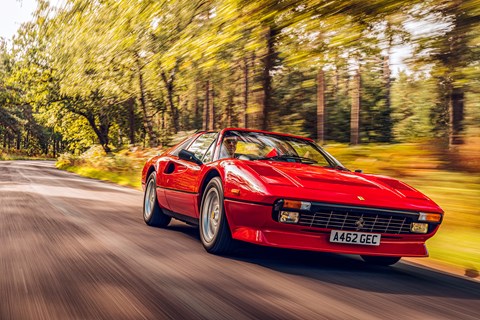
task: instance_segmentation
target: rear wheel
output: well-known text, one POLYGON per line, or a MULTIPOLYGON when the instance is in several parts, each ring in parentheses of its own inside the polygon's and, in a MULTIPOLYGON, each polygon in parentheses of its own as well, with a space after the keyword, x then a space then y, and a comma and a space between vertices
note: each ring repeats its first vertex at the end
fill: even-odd
POLYGON ((210 253, 217 254, 225 254, 232 250, 233 246, 233 242, 224 210, 224 200, 222 183, 219 177, 214 177, 208 184, 203 195, 202 200, 199 225, 201 241, 206 250, 210 253))
POLYGON ((171 222, 171 217, 164 214, 158 203, 156 195, 156 172, 154 171, 149 175, 147 182, 144 196, 143 209, 143 215, 145 223, 150 226, 161 227, 165 227, 171 222))
POLYGON ((375 256, 367 256, 361 255, 362 258, 366 263, 374 265, 389 266, 394 264, 398 262, 401 258, 402 257, 395 257, 375 256))

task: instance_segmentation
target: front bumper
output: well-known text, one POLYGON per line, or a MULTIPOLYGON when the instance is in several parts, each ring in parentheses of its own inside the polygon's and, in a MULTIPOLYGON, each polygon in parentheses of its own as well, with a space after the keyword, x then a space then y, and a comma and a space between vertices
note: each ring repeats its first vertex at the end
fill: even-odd
POLYGON ((303 250, 364 255, 415 257, 422 257, 429 256, 424 242, 436 233, 438 225, 429 234, 382 234, 380 246, 371 246, 352 244, 331 243, 329 239, 331 229, 308 227, 299 225, 279 223, 272 218, 273 206, 225 199, 225 210, 233 238, 239 240, 266 246, 303 250))

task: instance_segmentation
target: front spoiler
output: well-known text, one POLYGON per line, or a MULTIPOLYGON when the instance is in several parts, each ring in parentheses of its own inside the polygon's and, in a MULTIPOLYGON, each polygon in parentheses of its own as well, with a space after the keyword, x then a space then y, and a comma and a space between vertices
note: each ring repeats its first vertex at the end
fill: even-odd
POLYGON ((381 244, 377 246, 371 246, 351 244, 331 243, 329 240, 330 230, 320 230, 316 228, 306 228, 301 226, 285 224, 274 221, 272 217, 272 206, 268 205, 236 201, 225 198, 225 210, 233 239, 265 246, 283 248, 314 251, 364 255, 414 257, 425 257, 429 255, 424 242, 436 232, 426 235, 406 234, 396 235, 382 234, 381 244))

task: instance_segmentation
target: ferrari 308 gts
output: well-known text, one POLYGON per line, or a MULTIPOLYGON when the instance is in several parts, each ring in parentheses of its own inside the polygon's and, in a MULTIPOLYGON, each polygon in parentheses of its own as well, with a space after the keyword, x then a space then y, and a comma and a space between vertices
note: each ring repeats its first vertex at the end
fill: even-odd
POLYGON ((404 183, 389 177, 350 171, 311 139, 287 134, 235 128, 227 128, 219 132, 207 131, 194 134, 166 152, 147 161, 142 172, 142 185, 145 192, 143 210, 144 221, 151 226, 166 227, 172 217, 191 224, 198 225, 202 244, 209 253, 224 254, 233 248, 234 240, 274 247, 361 255, 366 262, 384 265, 394 264, 402 257, 422 257, 428 255, 424 242, 434 235, 438 229, 443 217, 443 210, 425 195, 404 183))

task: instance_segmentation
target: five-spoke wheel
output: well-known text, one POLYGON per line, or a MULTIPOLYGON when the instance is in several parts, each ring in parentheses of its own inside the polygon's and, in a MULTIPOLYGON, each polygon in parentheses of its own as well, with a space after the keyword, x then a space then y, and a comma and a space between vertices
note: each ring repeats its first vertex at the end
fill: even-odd
POLYGON ((200 213, 199 230, 200 228, 200 237, 203 245, 208 252, 216 254, 226 254, 233 248, 233 242, 224 210, 223 202, 224 202, 222 182, 219 177, 214 177, 208 184, 203 195, 200 213))
POLYGON ((144 220, 147 225, 159 227, 164 227, 168 225, 171 219, 171 217, 164 214, 157 201, 156 192, 156 173, 155 171, 150 174, 147 181, 144 197, 143 210, 143 214, 144 220))

